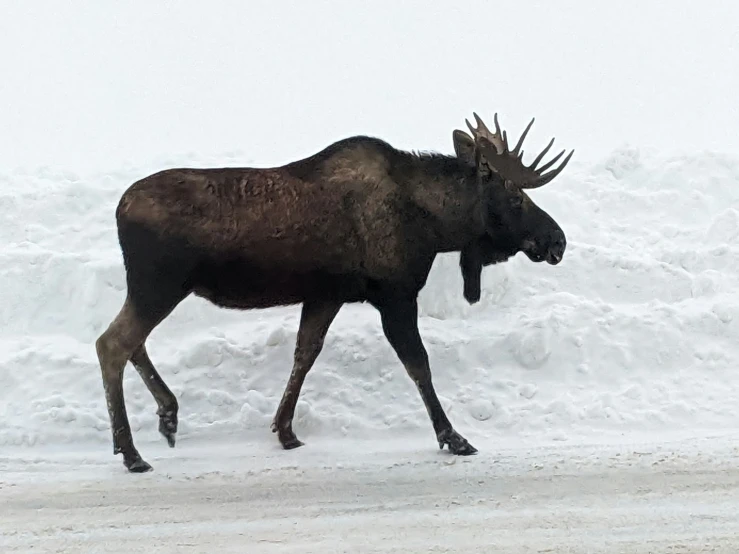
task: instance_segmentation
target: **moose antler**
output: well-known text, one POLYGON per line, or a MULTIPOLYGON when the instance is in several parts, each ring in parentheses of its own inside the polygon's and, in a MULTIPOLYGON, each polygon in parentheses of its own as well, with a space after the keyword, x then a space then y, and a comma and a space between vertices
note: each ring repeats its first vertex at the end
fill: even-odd
POLYGON ((505 179, 510 180, 520 187, 529 189, 541 187, 549 182, 561 172, 567 164, 574 153, 574 149, 556 169, 543 173, 553 165, 564 154, 565 149, 543 166, 537 169, 537 165, 552 146, 554 138, 536 158, 530 166, 525 166, 522 161, 523 153, 521 147, 527 134, 534 122, 534 117, 525 129, 513 150, 509 149, 506 131, 502 131, 498 122, 497 112, 494 116, 494 120, 496 131, 492 133, 477 114, 472 112, 478 126, 474 129, 466 118, 465 121, 490 167, 505 179))

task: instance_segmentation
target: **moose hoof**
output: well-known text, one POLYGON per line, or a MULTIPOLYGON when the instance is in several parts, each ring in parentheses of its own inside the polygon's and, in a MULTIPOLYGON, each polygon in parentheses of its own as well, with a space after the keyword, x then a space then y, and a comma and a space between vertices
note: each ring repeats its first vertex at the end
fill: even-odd
POLYGON ((278 436, 281 444, 285 450, 291 450, 305 445, 300 441, 292 431, 288 429, 284 431, 279 432, 278 436))
POLYGON ((178 425, 177 414, 173 410, 160 415, 159 423, 159 432, 164 436, 168 444, 172 449, 175 446, 177 429, 178 425))
POLYGON ((143 473, 151 471, 153 469, 152 466, 145 461, 138 455, 134 458, 130 459, 124 459, 124 464, 130 473, 143 473))
POLYGON ((465 438, 455 431, 451 430, 439 433, 438 440, 440 449, 443 449, 444 445, 448 446, 450 453, 463 456, 472 455, 478 452, 465 438))
POLYGON ((164 437, 167 441, 168 445, 173 448, 176 442, 176 422, 174 425, 170 422, 165 421, 164 419, 160 419, 159 427, 159 431, 164 437))
POLYGON ((281 444, 285 450, 291 450, 305 445, 299 440, 291 429, 287 429, 285 430, 279 430, 278 434, 279 440, 281 444))
POLYGON ((285 450, 289 450, 304 446, 304 443, 298 439, 292 430, 291 425, 284 427, 282 427, 274 420, 271 426, 272 432, 278 434, 279 441, 285 450))
POLYGON ((292 437, 284 440, 280 441, 282 445, 285 450, 291 450, 299 447, 304 446, 304 443, 302 442, 293 435, 292 437))

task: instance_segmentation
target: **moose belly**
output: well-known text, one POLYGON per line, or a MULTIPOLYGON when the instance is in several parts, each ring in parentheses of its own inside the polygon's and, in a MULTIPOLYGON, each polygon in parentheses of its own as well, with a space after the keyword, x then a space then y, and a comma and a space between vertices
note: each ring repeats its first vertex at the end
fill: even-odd
POLYGON ((229 308, 244 309, 264 308, 302 303, 307 300, 332 300, 344 302, 364 301, 367 285, 366 279, 362 275, 338 274, 320 270, 300 272, 257 268, 245 261, 238 260, 223 264, 205 264, 195 272, 192 290, 195 295, 206 299, 218 306, 229 308))

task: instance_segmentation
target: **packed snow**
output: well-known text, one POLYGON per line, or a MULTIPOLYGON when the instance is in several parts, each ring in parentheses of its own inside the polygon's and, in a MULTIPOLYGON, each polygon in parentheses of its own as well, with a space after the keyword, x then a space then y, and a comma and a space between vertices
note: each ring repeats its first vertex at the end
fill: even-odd
POLYGON ((187 0, 174 4, 7 4, 0 25, 0 551, 252 552, 437 552, 497 549, 516 552, 737 552, 739 336, 739 114, 731 92, 739 86, 739 4, 593 2, 491 4, 480 0, 453 6, 440 2, 270 4, 269 8, 233 1, 214 6, 187 0), (150 335, 147 346, 151 359, 180 402, 178 445, 171 450, 157 431, 156 404, 130 364, 123 383, 135 443, 155 471, 132 477, 114 455, 94 341, 118 313, 127 290, 113 213, 120 196, 133 181, 172 166, 274 166, 301 158, 353 133, 374 135, 402 149, 452 152, 451 135, 475 110, 488 122, 497 111, 507 132, 517 137, 532 116, 537 118, 525 148, 527 161, 555 135, 558 148, 576 150, 563 175, 530 196, 563 226, 569 245, 560 265, 534 264, 523 255, 484 270, 481 302, 465 303, 457 254, 439 255, 420 299, 420 329, 429 354, 436 389, 454 427, 480 451, 467 459, 440 452, 420 396, 382 333, 377 312, 365 305, 344 305, 302 390, 293 429, 306 446, 283 451, 269 427, 291 370, 300 306, 245 312, 221 310, 191 296, 150 335))
POLYGON ((666 554, 706 552, 734 554, 739 547, 739 470, 735 464, 736 448, 713 441, 694 440, 663 444, 633 443, 626 446, 591 446, 572 448, 564 443, 527 449, 502 445, 473 457, 442 456, 429 450, 422 440, 344 443, 330 439, 311 441, 312 448, 288 451, 239 440, 217 446, 206 440, 198 444, 183 444, 176 456, 153 460, 159 469, 134 476, 110 471, 108 455, 79 447, 38 457, 0 457, 0 479, 13 483, 0 491, 0 548, 1 552, 249 553, 343 554, 354 553, 500 552, 550 554, 666 554))
MULTIPOLYGON (((464 301, 457 254, 440 255, 420 299, 422 334, 428 348, 437 390, 456 428, 479 435, 477 448, 493 449, 499 437, 523 437, 551 441, 691 429, 715 430, 737 428, 735 408, 739 403, 739 302, 735 292, 739 286, 739 160, 711 154, 670 158, 626 148, 595 164, 575 164, 553 184, 531 193, 535 200, 562 224, 570 243, 560 266, 532 263, 523 255, 484 270, 482 300, 471 306, 464 301)), ((19 445, 93 440, 107 448, 111 437, 94 342, 118 311, 125 297, 125 278, 112 213, 125 187, 147 171, 143 170, 84 176, 43 172, 2 176, 1 202, 10 221, 1 227, 3 292, 0 409, 0 444, 19 445)), ((222 310, 192 296, 155 330, 147 343, 153 360, 181 403, 179 441, 216 433, 242 437, 252 432, 269 437, 269 425, 289 374, 300 309, 295 307, 246 312, 222 310)), ((309 442, 311 436, 393 436, 403 431, 418 431, 434 446, 429 420, 415 387, 382 334, 377 312, 367 305, 346 305, 330 329, 325 348, 306 382, 297 411, 296 432, 309 442)), ((125 381, 126 400, 135 437, 157 438, 156 405, 137 374, 129 367, 125 381)))

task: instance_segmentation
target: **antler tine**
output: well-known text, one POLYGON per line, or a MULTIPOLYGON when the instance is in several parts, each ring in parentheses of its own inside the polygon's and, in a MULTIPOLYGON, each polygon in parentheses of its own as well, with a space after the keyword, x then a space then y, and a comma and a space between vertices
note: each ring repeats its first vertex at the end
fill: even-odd
POLYGON ((492 134, 489 130, 485 124, 475 111, 474 113, 473 111, 473 115, 476 121, 478 131, 483 133, 487 135, 492 135, 492 134))
POLYGON ((469 121, 465 119, 467 125, 476 141, 480 138, 484 138, 493 145, 499 153, 507 151, 507 143, 504 135, 502 136, 496 118, 496 133, 491 132, 476 112, 472 112, 478 128, 474 128, 469 121))
POLYGON ((557 162, 561 156, 565 153, 566 150, 563 150, 556 156, 551 160, 548 162, 543 166, 536 171, 541 174, 548 169, 557 162))
POLYGON ((536 182, 526 188, 537 188, 543 186, 549 182, 561 172, 568 163, 574 153, 574 148, 560 165, 556 168, 547 173, 542 175, 536 182))
POLYGON ((549 150, 553 144, 555 139, 553 138, 552 138, 548 145, 545 148, 535 159, 531 165, 529 167, 530 170, 536 170, 537 165, 543 158, 549 150))
POLYGON ((495 133, 490 131, 477 113, 473 113, 478 128, 473 127, 469 121, 465 119, 478 147, 478 155, 484 156, 490 168, 506 180, 510 180, 523 189, 537 188, 549 182, 561 172, 574 154, 574 150, 565 158, 557 168, 545 173, 543 173, 557 163, 565 152, 564 150, 539 169, 536 168, 551 148, 556 139, 552 138, 548 145, 538 154, 532 164, 528 167, 524 165, 522 146, 535 121, 535 117, 528 123, 512 151, 509 147, 507 131, 500 128, 497 111, 494 115, 495 133))
POLYGON ((513 154, 518 155, 521 147, 528 133, 534 122, 535 118, 532 119, 527 126, 521 136, 518 142, 512 152, 513 154))

